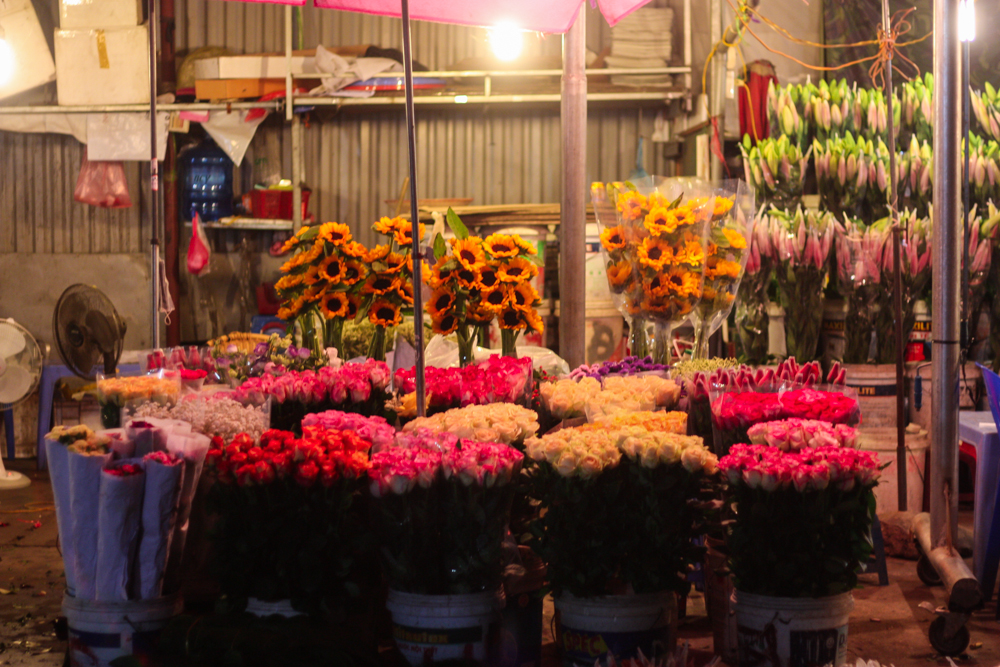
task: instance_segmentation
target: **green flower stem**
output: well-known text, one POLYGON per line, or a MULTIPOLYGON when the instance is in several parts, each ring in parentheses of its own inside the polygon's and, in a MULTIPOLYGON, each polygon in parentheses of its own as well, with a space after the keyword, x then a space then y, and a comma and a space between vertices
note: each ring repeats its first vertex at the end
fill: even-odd
POLYGON ((798 362, 803 363, 816 359, 823 312, 823 287, 827 271, 805 266, 794 268, 788 265, 778 267, 777 274, 780 300, 786 313, 785 318, 786 347, 788 356, 794 356, 798 362))
POLYGON ((501 329, 502 355, 508 357, 516 357, 516 342, 520 331, 511 329, 501 329))
POLYGON ((385 327, 380 325, 376 325, 371 341, 368 353, 369 358, 379 361, 385 361, 386 343, 386 334, 385 327))
POLYGON ((459 357, 459 363, 462 368, 471 365, 475 360, 475 349, 476 337, 470 330, 468 325, 462 323, 456 331, 456 335, 458 343, 459 357))

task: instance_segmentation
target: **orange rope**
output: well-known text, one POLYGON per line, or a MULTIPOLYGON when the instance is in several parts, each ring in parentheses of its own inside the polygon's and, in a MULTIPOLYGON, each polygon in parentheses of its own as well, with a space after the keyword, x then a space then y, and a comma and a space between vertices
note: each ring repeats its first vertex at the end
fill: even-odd
MULTIPOLYGON (((897 41, 898 37, 907 33, 913 28, 907 18, 916 8, 911 8, 894 13, 890 21, 890 29, 887 34, 881 24, 878 28, 878 35, 879 51, 875 60, 869 70, 869 75, 873 83, 880 89, 885 89, 885 67, 887 63, 898 58, 913 68, 916 77, 920 75, 919 67, 911 60, 902 54, 897 52, 897 41)), ((900 69, 900 74, 908 80, 913 79, 900 69)))

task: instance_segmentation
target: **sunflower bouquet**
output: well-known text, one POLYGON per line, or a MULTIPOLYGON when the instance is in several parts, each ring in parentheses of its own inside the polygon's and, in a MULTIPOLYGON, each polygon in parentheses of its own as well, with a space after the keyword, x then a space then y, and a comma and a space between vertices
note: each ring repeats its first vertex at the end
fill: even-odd
POLYGON ((455 237, 447 241, 439 233, 434 240, 434 263, 424 280, 433 291, 427 305, 434 333, 443 335, 456 334, 458 338, 461 364, 466 365, 472 362, 476 333, 482 341, 493 319, 497 319, 501 330, 502 354, 513 357, 517 337, 522 330, 529 329, 541 333, 544 327, 536 308, 542 299, 530 281, 538 274, 538 267, 531 258, 536 252, 533 246, 515 234, 492 234, 484 239, 470 234, 458 216, 450 208, 446 219, 455 237))
POLYGON ((304 226, 284 244, 284 251, 294 250, 294 255, 280 268, 283 275, 274 286, 283 302, 277 316, 290 322, 298 321, 308 345, 316 355, 320 352, 320 347, 336 347, 339 353, 343 352, 342 335, 343 323, 357 315, 361 300, 360 287, 368 276, 369 250, 354 239, 348 226, 337 222, 329 222, 316 226, 304 226))
MULTIPOLYGON (((400 217, 391 218, 383 217, 373 224, 373 230, 387 238, 387 243, 377 245, 365 255, 369 268, 369 274, 359 288, 363 300, 360 306, 359 317, 366 315, 375 328, 368 355, 371 359, 384 360, 386 347, 386 329, 397 326, 402 322, 402 309, 413 305, 413 262, 411 258, 413 223, 400 217)), ((421 239, 425 232, 425 225, 418 222, 418 234, 421 239)))

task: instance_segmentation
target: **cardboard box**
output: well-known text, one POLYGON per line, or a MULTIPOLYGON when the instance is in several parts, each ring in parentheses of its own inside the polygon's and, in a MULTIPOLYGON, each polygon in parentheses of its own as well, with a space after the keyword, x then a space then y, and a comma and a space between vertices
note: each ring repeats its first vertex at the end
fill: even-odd
MULTIPOLYGON (((284 78, 286 74, 286 55, 277 53, 267 53, 235 56, 224 56, 202 59, 195 62, 195 80, 220 79, 253 79, 284 78)), ((291 60, 291 74, 316 73, 315 58, 315 49, 294 51, 291 60)), ((358 45, 343 47, 332 47, 327 49, 343 57, 362 57, 370 45, 358 45)))
POLYGON ((140 25, 143 21, 142 3, 138 0, 59 0, 59 25, 63 30, 97 28, 135 27, 140 25))
POLYGON ((148 39, 147 25, 127 28, 76 30, 55 30, 55 47, 58 101, 60 105, 149 104, 148 39))
POLYGON ((202 100, 255 99, 274 92, 282 92, 286 90, 285 79, 218 79, 196 80, 195 87, 195 97, 202 100))
POLYGON ((53 59, 33 6, 29 3, 17 10, 0 15, 0 27, 4 32, 5 45, 0 52, 0 99, 6 98, 55 80, 56 71, 53 59))

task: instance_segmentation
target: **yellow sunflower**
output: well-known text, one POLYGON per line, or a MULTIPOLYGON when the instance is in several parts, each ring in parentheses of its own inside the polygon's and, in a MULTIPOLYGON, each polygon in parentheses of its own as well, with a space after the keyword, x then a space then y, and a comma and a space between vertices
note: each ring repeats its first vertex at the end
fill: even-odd
POLYGON ((496 314, 492 309, 486 306, 481 301, 473 305, 467 306, 466 313, 466 320, 475 324, 488 324, 495 318, 496 314))
POLYGON ((487 265, 480 271, 479 282, 482 289, 487 290, 494 288, 499 282, 499 278, 495 267, 487 265))
POLYGON ((277 313, 278 318, 287 321, 293 318, 297 315, 297 312, 287 307, 280 307, 277 313))
POLYGON ((710 260, 706 265, 705 274, 706 279, 725 278, 735 280, 738 278, 742 268, 739 263, 723 259, 710 260))
POLYGON ((380 274, 370 274, 361 289, 361 294, 368 294, 383 295, 397 290, 400 283, 398 277, 390 275, 380 274))
POLYGON ((513 308, 526 312, 533 309, 533 304, 539 299, 539 295, 533 286, 527 283, 522 283, 515 286, 511 292, 511 304, 513 308))
POLYGON ((603 247, 610 252, 624 248, 626 244, 624 234, 621 226, 615 226, 604 229, 599 236, 603 247))
POLYGON ((670 243, 664 240, 653 237, 649 237, 643 240, 642 244, 638 247, 637 254, 640 264, 645 267, 657 271, 662 270, 674 261, 673 249, 670 243))
POLYGON ((349 303, 347 295, 343 292, 337 291, 331 291, 324 295, 321 300, 320 311, 325 319, 331 319, 339 317, 344 317, 348 311, 349 303))
POLYGON ((655 298, 669 296, 671 285, 668 278, 668 274, 658 274, 648 281, 644 282, 642 286, 644 291, 648 297, 655 298))
POLYGON ((343 269, 341 282, 348 285, 354 285, 367 277, 368 269, 366 265, 359 261, 352 259, 343 263, 343 269))
POLYGON ((668 313, 672 310, 673 306, 670 299, 665 297, 653 297, 647 296, 642 302, 640 308, 643 311, 658 313, 668 313))
POLYGON ((667 273, 665 277, 665 282, 673 295, 680 297, 699 296, 701 289, 701 277, 697 274, 679 267, 673 267, 667 273))
POLYGON ((349 257, 361 260, 365 259, 368 253, 368 249, 362 244, 356 241, 352 241, 344 245, 340 250, 340 252, 349 257))
POLYGON ((520 249, 512 236, 505 234, 491 234, 483 240, 482 244, 485 251, 494 259, 500 259, 514 257, 520 254, 520 249))
POLYGON ((397 253, 391 253, 383 259, 387 266, 385 270, 388 273, 399 273, 403 267, 407 265, 406 257, 397 253))
POLYGON ((478 272, 485 264, 486 258, 479 239, 472 237, 465 239, 451 239, 452 251, 455 257, 459 263, 468 269, 474 270, 478 272))
POLYGON ((525 282, 532 279, 537 275, 538 271, 537 267, 531 262, 522 258, 518 257, 512 259, 508 262, 499 266, 497 273, 500 281, 510 283, 525 282))
POLYGON ((527 326, 537 333, 544 333, 544 324, 541 318, 536 311, 533 310, 526 313, 525 314, 527 322, 527 326))
POLYGON ((369 264, 385 259, 390 253, 391 249, 389 245, 378 245, 365 253, 364 259, 366 263, 369 264))
POLYGON ((297 274, 293 275, 286 275, 281 277, 275 284, 275 290, 286 290, 301 284, 304 277, 302 274, 297 274))
POLYGON ((442 257, 431 267, 429 271, 424 277, 424 281, 433 289, 437 289, 450 280, 454 272, 454 265, 450 266, 446 266, 450 260, 448 257, 442 257))
POLYGON ((710 301, 714 301, 717 295, 717 291, 713 288, 708 286, 705 286, 702 291, 702 296, 704 300, 710 301))
POLYGON ((745 237, 736 230, 724 229, 721 231, 728 241, 731 248, 736 249, 745 249, 747 245, 745 237))
POLYGON ((524 312, 511 308, 502 310, 498 316, 498 321, 501 329, 514 330, 520 330, 527 327, 527 320, 524 312))
POLYGON ((631 191, 623 193, 619 194, 617 202, 617 210, 627 221, 636 220, 642 215, 642 209, 648 205, 645 197, 637 192, 631 191))
POLYGON ((323 243, 318 243, 313 245, 310 249, 300 254, 301 262, 306 264, 311 263, 320 257, 323 251, 323 243))
POLYGON ((695 224, 699 220, 689 205, 682 205, 672 210, 678 228, 695 224))
POLYGON ((482 287, 479 281, 479 271, 463 266, 459 266, 456 270, 454 274, 460 286, 468 290, 479 289, 482 287))
POLYGON ((403 220, 400 218, 395 218, 381 217, 380 220, 373 224, 373 229, 377 232, 384 235, 392 235, 394 232, 398 223, 403 220))
POLYGON ((341 282, 344 272, 344 264, 338 255, 332 255, 320 261, 319 268, 319 276, 334 284, 341 282))
MULTIPOLYGON (((394 236, 397 243, 402 249, 412 245, 412 222, 400 219, 394 230, 394 236)), ((419 238, 422 239, 425 233, 426 224, 420 223, 418 227, 419 238)))
POLYGON ((675 232, 678 226, 676 215, 673 211, 661 206, 656 206, 645 216, 643 224, 646 230, 655 235, 671 234, 675 232))
POLYGON ((389 301, 382 299, 377 299, 372 304, 369 310, 368 315, 370 321, 377 326, 389 327, 398 325, 401 320, 401 314, 399 306, 389 301))
POLYGON ((626 289, 632 280, 633 272, 631 264, 624 260, 619 262, 611 264, 607 269, 607 274, 610 286, 615 293, 620 293, 626 289))
POLYGON ((432 318, 432 331, 437 334, 446 335, 453 333, 458 327, 459 321, 455 313, 445 313, 439 318, 432 318))
POLYGON ((353 320, 357 317, 362 301, 362 297, 359 295, 350 295, 348 298, 348 305, 344 317, 349 320, 353 320))
POLYGON ((675 261, 679 263, 687 264, 693 266, 700 266, 705 259, 705 253, 700 242, 696 241, 685 241, 676 254, 675 261))
POLYGON ((435 289, 432 293, 427 303, 427 309, 430 315, 434 318, 438 317, 443 313, 450 310, 454 306, 456 299, 455 295, 450 291, 446 289, 435 289))
POLYGON ((316 284, 320 278, 320 267, 316 265, 309 266, 302 279, 302 284, 308 286, 312 286, 316 284))
POLYGON ((535 246, 515 233, 512 237, 514 242, 523 254, 531 256, 538 255, 535 246))
POLYGON ((716 197, 714 200, 714 204, 713 217, 720 218, 728 213, 734 205, 734 198, 720 197, 716 197))
POLYGON ((413 288, 412 283, 406 282, 401 284, 397 289, 397 294, 402 301, 408 304, 413 304, 413 288))
POLYGON ((351 242, 352 236, 349 228, 347 225, 335 222, 329 222, 321 225, 318 239, 321 239, 335 246, 342 246, 351 242))
POLYGON ((484 291, 481 297, 481 302, 483 306, 494 311, 498 310, 509 304, 511 296, 509 288, 499 284, 498 286, 488 291, 484 291))

